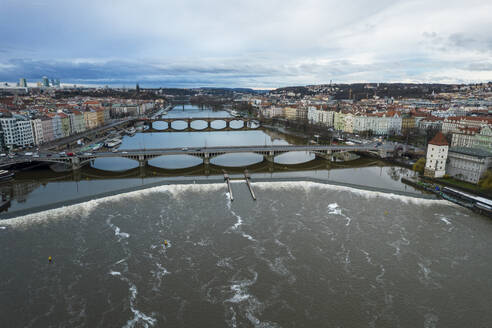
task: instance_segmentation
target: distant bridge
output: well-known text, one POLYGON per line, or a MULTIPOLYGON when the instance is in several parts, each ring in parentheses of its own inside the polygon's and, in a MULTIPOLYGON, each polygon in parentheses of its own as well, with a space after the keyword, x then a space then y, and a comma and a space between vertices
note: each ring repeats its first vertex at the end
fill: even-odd
POLYGON ((313 153, 317 157, 323 158, 329 160, 334 160, 335 153, 346 152, 371 152, 377 154, 382 158, 387 157, 387 154, 394 151, 393 147, 389 145, 381 145, 372 144, 368 145, 356 145, 352 146, 344 145, 283 145, 249 146, 209 147, 195 147, 148 149, 137 149, 119 150, 115 152, 97 152, 67 157, 55 153, 51 154, 44 154, 37 157, 24 156, 12 159, 2 163, 0 167, 4 167, 19 164, 34 162, 61 163, 71 167, 76 170, 94 160, 100 158, 126 158, 138 161, 140 166, 146 166, 148 161, 156 157, 174 155, 187 155, 197 157, 202 159, 204 164, 210 164, 210 159, 222 155, 232 153, 255 153, 263 156, 265 161, 274 162, 275 157, 284 153, 304 151, 313 153))
POLYGON ((139 121, 143 121, 148 127, 144 132, 159 132, 192 131, 221 131, 254 130, 260 128, 260 123, 258 120, 254 119, 238 117, 185 117, 181 118, 177 117, 171 118, 166 116, 159 118, 143 119, 139 119, 139 121), (187 123, 185 127, 181 129, 172 128, 172 122, 182 122, 187 123), (206 126, 203 129, 193 128, 192 122, 205 122, 206 126), (216 121, 221 122, 219 121, 225 122, 225 126, 222 128, 213 128, 211 123, 216 121), (153 126, 157 122, 164 122, 167 124, 167 128, 160 129, 153 126), (241 122, 242 125, 236 128, 231 127, 231 122, 241 122))

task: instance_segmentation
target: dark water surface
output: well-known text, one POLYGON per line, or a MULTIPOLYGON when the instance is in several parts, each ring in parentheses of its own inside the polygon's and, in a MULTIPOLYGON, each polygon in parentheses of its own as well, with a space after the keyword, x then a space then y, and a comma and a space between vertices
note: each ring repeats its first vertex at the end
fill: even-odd
POLYGON ((224 184, 164 186, 115 196, 23 217, 0 221, 0 247, 2 258, 0 273, 0 317, 4 327, 488 327, 492 321, 490 292, 492 288, 490 252, 492 245, 492 222, 445 201, 427 200, 362 191, 307 182, 254 183, 258 200, 254 203, 243 181, 232 184, 235 200, 230 201, 224 184), (54 263, 48 264, 48 256, 53 256, 54 263))

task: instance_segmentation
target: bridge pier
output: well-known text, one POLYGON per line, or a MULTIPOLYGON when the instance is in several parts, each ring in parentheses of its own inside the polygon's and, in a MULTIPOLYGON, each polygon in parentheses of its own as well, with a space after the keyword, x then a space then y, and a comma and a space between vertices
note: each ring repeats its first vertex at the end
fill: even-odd
POLYGON ((203 159, 203 164, 208 165, 210 164, 210 155, 209 153, 205 153, 203 159))
POLYGON ((140 167, 145 167, 147 165, 147 161, 144 155, 138 155, 139 168, 140 167))
POLYGON ((264 154, 263 156, 264 160, 268 161, 269 162, 274 163, 274 157, 275 155, 273 151, 269 151, 268 154, 264 154))
POLYGON ((333 161, 333 157, 332 152, 333 151, 329 150, 325 153, 321 152, 315 152, 315 157, 318 158, 324 159, 326 160, 333 161))
POLYGON ((81 168, 80 159, 77 157, 71 157, 72 170, 75 171, 80 169, 81 168))

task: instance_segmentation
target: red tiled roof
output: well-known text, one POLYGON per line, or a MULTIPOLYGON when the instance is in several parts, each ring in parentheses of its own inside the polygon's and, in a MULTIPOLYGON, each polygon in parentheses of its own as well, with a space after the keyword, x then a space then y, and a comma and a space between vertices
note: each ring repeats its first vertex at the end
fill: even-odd
POLYGON ((440 146, 447 146, 449 145, 444 135, 440 132, 438 132, 435 136, 429 143, 430 144, 440 146))

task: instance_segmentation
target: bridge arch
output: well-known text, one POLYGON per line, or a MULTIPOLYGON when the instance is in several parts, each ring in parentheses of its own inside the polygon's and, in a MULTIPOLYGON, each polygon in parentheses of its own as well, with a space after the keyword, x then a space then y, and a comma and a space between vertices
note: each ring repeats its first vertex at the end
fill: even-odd
POLYGON ((313 152, 305 151, 291 151, 293 152, 288 152, 280 154, 279 154, 275 157, 274 162, 278 164, 283 164, 287 165, 292 164, 299 164, 308 162, 313 160, 316 156, 313 152))
POLYGON ((210 163, 214 165, 228 167, 243 167, 252 165, 260 163, 264 160, 263 155, 252 152, 246 152, 242 153, 234 153, 222 154, 215 156, 210 159, 210 163))
POLYGON ((201 131, 201 130, 205 130, 208 128, 209 124, 210 123, 203 119, 197 119, 190 122, 189 127, 194 130, 201 131))
POLYGON ((245 128, 247 125, 247 121, 240 119, 234 119, 229 122, 230 129, 234 130, 238 129, 237 130, 245 128))
POLYGON ((189 126, 188 121, 185 119, 176 119, 178 120, 174 120, 170 123, 170 126, 173 130, 182 131, 186 130, 189 126))
POLYGON ((150 123, 151 128, 158 131, 164 131, 169 129, 170 125, 168 122, 162 121, 155 121, 150 123))
POLYGON ((228 126, 228 122, 222 119, 211 119, 210 126, 213 130, 223 130, 227 128, 228 126))
POLYGON ((200 165, 204 162, 200 157, 187 154, 177 155, 158 156, 154 158, 148 160, 148 165, 154 167, 164 169, 184 169, 200 165))

